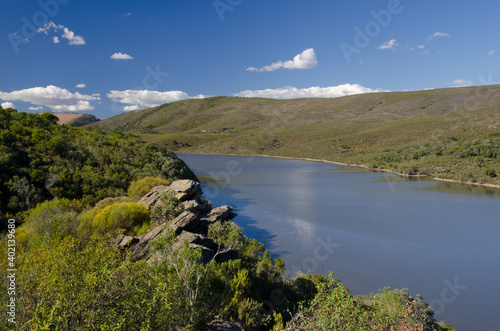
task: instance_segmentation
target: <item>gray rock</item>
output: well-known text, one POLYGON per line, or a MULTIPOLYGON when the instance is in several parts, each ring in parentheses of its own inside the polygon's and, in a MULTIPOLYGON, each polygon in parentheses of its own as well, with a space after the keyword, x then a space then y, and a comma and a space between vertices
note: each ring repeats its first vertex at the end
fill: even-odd
POLYGON ((167 192, 170 188, 169 186, 161 185, 153 187, 146 195, 144 195, 139 201, 139 203, 143 204, 150 210, 152 210, 156 205, 159 201, 161 191, 162 192, 167 192))
POLYGON ((195 226, 199 221, 199 213, 194 213, 190 211, 183 211, 178 217, 173 220, 171 224, 171 228, 174 232, 179 234, 180 233, 185 229, 189 229, 195 226))
POLYGON ((213 331, 242 331, 244 330, 243 326, 239 323, 235 322, 231 322, 218 319, 220 320, 211 321, 208 325, 208 330, 213 331))
POLYGON ((226 205, 227 206, 223 206, 214 208, 200 219, 202 221, 206 221, 212 223, 221 221, 225 221, 230 219, 232 214, 232 208, 226 205))
POLYGON ((139 238, 130 236, 124 236, 123 238, 118 245, 118 247, 124 248, 128 248, 131 247, 136 244, 140 241, 139 238))
POLYGON ((192 229, 193 232, 207 234, 209 225, 216 222, 230 220, 236 215, 232 213, 232 208, 228 206, 222 206, 220 207, 214 208, 207 213, 202 216, 199 221, 192 229))
POLYGON ((150 241, 158 237, 164 231, 168 224, 162 224, 142 235, 137 238, 138 242, 130 248, 131 258, 135 261, 143 259, 147 257, 151 249, 150 241))
POLYGON ((176 193, 176 197, 180 200, 183 201, 188 199, 191 197, 200 190, 200 185, 199 183, 192 180, 179 180, 172 183, 171 182, 170 188, 176 193))
POLYGON ((192 243, 190 245, 189 243, 189 248, 196 249, 201 247, 202 253, 201 259, 200 257, 197 262, 199 263, 206 264, 210 262, 214 258, 215 254, 215 252, 208 248, 207 247, 192 243))

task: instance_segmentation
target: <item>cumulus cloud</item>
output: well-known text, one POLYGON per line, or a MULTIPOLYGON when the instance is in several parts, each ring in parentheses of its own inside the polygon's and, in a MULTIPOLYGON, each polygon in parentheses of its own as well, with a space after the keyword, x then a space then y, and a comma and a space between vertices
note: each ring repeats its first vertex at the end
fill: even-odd
POLYGON ((451 85, 459 87, 465 86, 469 86, 473 84, 470 80, 457 79, 452 82, 448 83, 444 83, 447 85, 451 85))
POLYGON ((136 110, 141 109, 140 106, 136 105, 132 105, 130 106, 126 106, 124 107, 124 111, 129 112, 127 111, 132 111, 136 110))
POLYGON ((34 111, 38 110, 41 110, 45 107, 42 106, 32 107, 33 106, 29 107, 29 110, 36 110, 34 111))
POLYGON ((111 59, 124 60, 130 60, 134 59, 133 57, 128 54, 119 52, 117 53, 113 53, 115 54, 111 55, 111 59))
POLYGON ((16 108, 14 104, 11 102, 3 102, 2 104, 1 102, 1 106, 3 109, 10 108, 16 108))
POLYGON ((318 63, 315 52, 313 48, 305 49, 301 54, 296 55, 293 60, 289 60, 284 62, 282 61, 278 61, 269 65, 265 66, 261 68, 250 67, 245 70, 249 71, 259 72, 268 71, 273 71, 277 70, 281 68, 290 69, 311 69, 317 66, 318 63))
POLYGON ((385 42, 380 46, 376 49, 383 50, 388 49, 392 49, 394 50, 399 45, 394 38, 389 41, 385 42))
POLYGON ((387 90, 379 89, 372 89, 364 87, 358 84, 342 84, 344 85, 325 87, 312 87, 299 89, 291 86, 276 89, 254 90, 248 90, 237 93, 235 96, 244 97, 257 97, 264 98, 283 99, 306 98, 333 98, 357 94, 381 92, 388 92, 387 90))
POLYGON ((490 51, 489 50, 488 55, 491 56, 496 52, 496 49, 490 51))
POLYGON ((436 32, 435 33, 429 36, 427 40, 429 41, 435 38, 448 37, 452 36, 448 33, 436 32))
POLYGON ((130 105, 123 108, 126 111, 136 110, 140 108, 153 107, 158 106, 162 104, 169 103, 192 98, 204 98, 204 95, 198 95, 194 97, 190 96, 185 92, 181 91, 163 91, 165 92, 146 90, 126 90, 122 91, 112 90, 106 96, 113 101, 130 105))
POLYGON ((85 88, 86 86, 86 84, 80 83, 81 84, 77 84, 76 87, 77 88, 85 88))
MULTIPOLYGON (((52 31, 58 33, 63 32, 60 37, 68 40, 68 45, 85 45, 85 41, 83 37, 76 34, 68 28, 62 25, 57 25, 52 21, 47 23, 42 27, 37 30, 38 33, 43 33, 47 35, 52 31)), ((60 42, 59 36, 55 36, 53 39, 54 44, 60 42)))
POLYGON ((65 89, 52 85, 45 87, 36 87, 10 92, 4 92, 0 91, 0 99, 9 101, 13 101, 17 100, 27 102, 37 106, 45 106, 57 112, 66 111, 85 111, 94 110, 94 106, 89 101, 101 100, 99 94, 86 95, 78 93, 79 92, 73 93, 65 89))

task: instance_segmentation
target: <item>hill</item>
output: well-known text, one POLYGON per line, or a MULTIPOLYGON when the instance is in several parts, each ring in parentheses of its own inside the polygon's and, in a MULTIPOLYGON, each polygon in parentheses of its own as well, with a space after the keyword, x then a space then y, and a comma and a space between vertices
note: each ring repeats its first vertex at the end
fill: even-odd
POLYGON ((5 230, 8 217, 19 216, 28 209, 35 207, 38 203, 56 198, 77 199, 85 206, 92 205, 103 198, 121 196, 127 189, 131 181, 147 176, 160 176, 170 180, 181 178, 196 178, 189 168, 173 154, 153 144, 139 140, 131 135, 120 133, 103 133, 95 129, 64 126, 56 124, 57 118, 49 113, 41 114, 19 113, 12 109, 4 109, 0 108, 0 230, 5 230))
POLYGON ((141 135, 145 139, 179 152, 235 154, 255 154, 319 159, 366 166, 371 168, 389 170, 408 175, 425 175, 466 182, 499 185, 500 163, 498 159, 500 152, 500 85, 453 88, 419 91, 364 94, 332 99, 304 99, 282 100, 251 98, 221 97, 187 100, 123 114, 91 124, 106 130, 128 132, 141 135))
POLYGON ((100 119, 93 115, 89 114, 67 113, 50 113, 53 115, 57 117, 58 119, 58 123, 62 125, 67 125, 72 124, 75 126, 84 126, 95 122, 100 121, 100 119))

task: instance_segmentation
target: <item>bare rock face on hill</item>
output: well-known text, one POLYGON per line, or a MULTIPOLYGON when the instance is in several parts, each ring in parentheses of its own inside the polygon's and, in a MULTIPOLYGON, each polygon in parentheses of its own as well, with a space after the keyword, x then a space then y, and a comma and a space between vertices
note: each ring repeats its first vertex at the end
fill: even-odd
POLYGON ((50 113, 54 115, 58 118, 58 123, 62 125, 67 125, 71 124, 75 126, 82 126, 90 124, 95 122, 100 121, 100 119, 93 115, 89 114, 67 113, 50 113))
MULTIPOLYGON (((208 263, 216 254, 217 246, 212 239, 208 237, 208 226, 216 222, 221 222, 230 220, 236 216, 232 211, 232 207, 224 206, 213 208, 202 196, 202 192, 199 183, 191 180, 182 180, 173 182, 170 186, 157 186, 153 188, 138 201, 151 210, 158 207, 162 203, 160 197, 162 193, 172 192, 179 201, 181 201, 184 207, 184 211, 173 220, 167 219, 164 217, 157 221, 158 225, 144 234, 136 237, 126 236, 119 236, 116 240, 115 245, 121 248, 129 250, 134 261, 145 259, 149 261, 161 257, 155 256, 151 256, 151 242, 158 239, 172 231, 177 235, 177 241, 173 246, 174 251, 181 248, 186 240, 190 248, 201 248, 203 252, 203 257, 200 263, 208 263)), ((215 259, 225 260, 228 256, 220 255, 215 259)))

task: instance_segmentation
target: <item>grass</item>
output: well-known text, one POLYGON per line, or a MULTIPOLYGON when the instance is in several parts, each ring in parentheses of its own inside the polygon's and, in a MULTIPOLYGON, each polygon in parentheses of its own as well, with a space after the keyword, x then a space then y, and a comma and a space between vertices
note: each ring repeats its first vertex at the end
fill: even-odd
POLYGON ((140 135, 145 139, 179 152, 188 153, 253 154, 321 159, 351 164, 361 164, 372 168, 383 169, 411 175, 425 175, 466 182, 500 185, 500 85, 406 92, 376 93, 329 99, 305 99, 281 100, 250 98, 220 97, 183 101, 119 115, 90 125, 109 130, 124 131, 140 135), (490 148, 494 153, 482 153, 481 149, 490 148))

